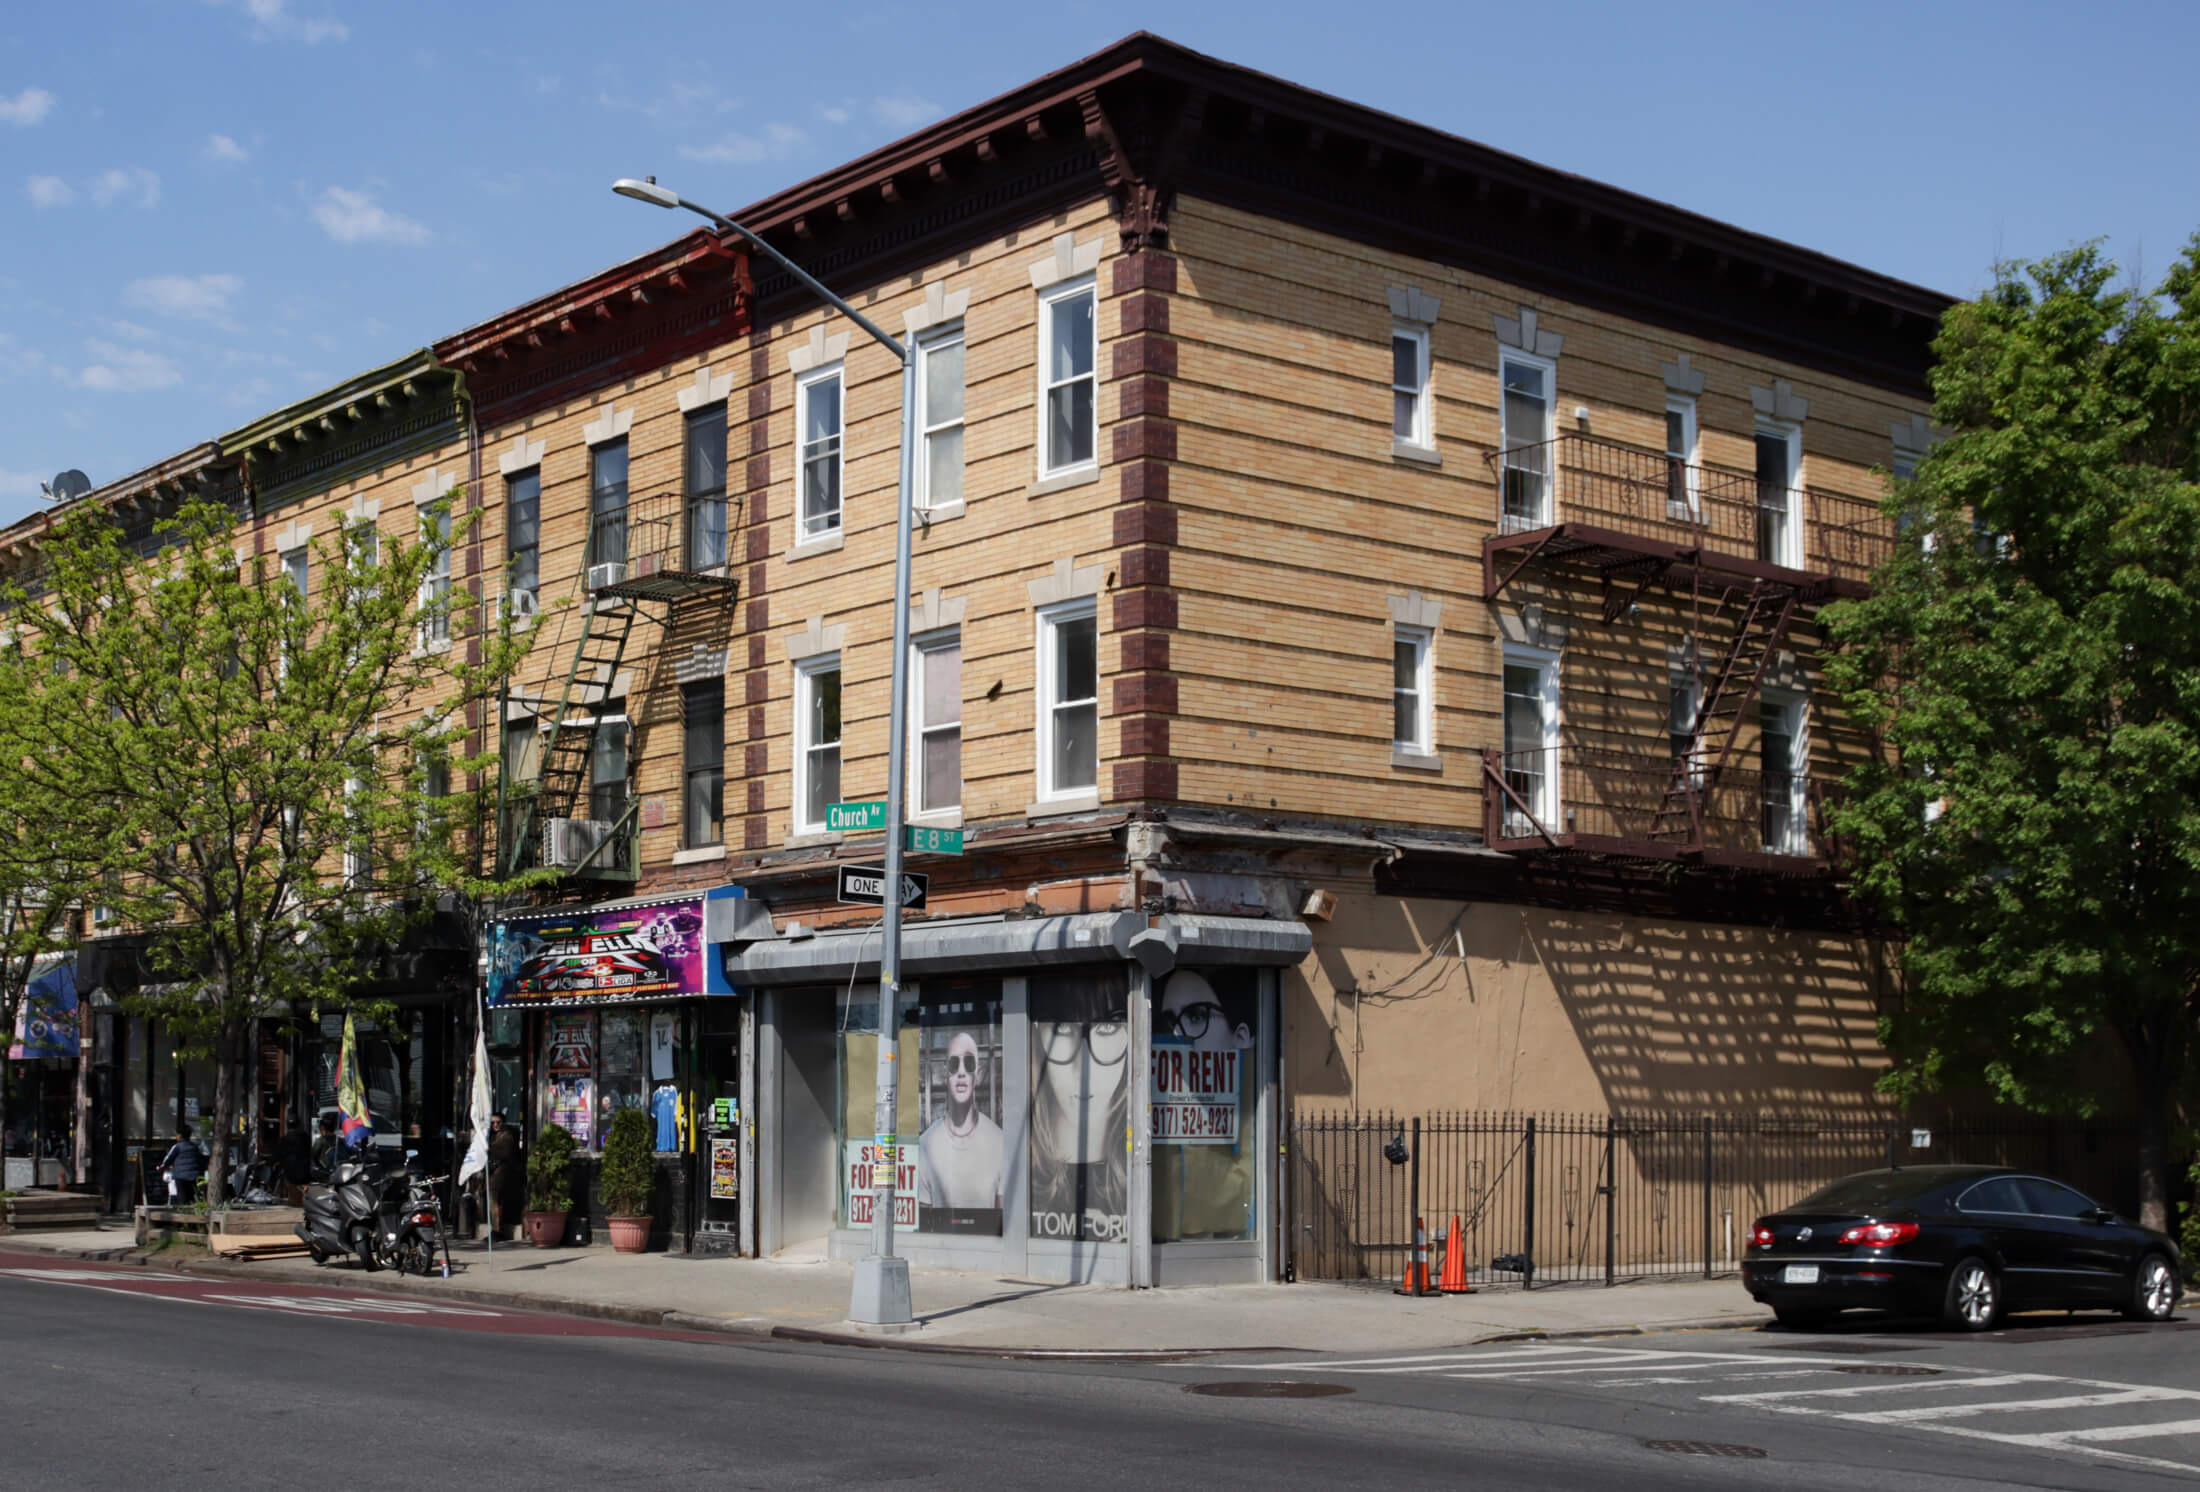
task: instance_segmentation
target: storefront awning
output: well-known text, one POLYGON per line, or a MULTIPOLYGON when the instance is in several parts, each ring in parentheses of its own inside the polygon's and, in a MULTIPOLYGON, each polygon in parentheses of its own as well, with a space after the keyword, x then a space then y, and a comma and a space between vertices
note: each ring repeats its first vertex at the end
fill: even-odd
MULTIPOLYGON (((905 978, 1003 972, 1054 965, 1117 961, 1134 957, 1133 940, 1155 928, 1174 934, 1179 964, 1294 964, 1312 948, 1311 932, 1298 921, 1204 916, 1171 916, 1154 919, 1140 913, 1122 912, 1011 920, 995 918, 921 923, 903 928, 902 973, 905 978)), ((876 926, 721 946, 726 977, 736 987, 876 979, 879 967, 880 933, 876 926)))

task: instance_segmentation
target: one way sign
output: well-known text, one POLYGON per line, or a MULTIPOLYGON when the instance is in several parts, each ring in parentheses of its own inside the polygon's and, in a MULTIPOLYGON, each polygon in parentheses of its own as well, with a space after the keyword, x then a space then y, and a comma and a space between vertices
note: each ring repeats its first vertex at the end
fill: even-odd
MULTIPOLYGON (((841 902, 885 906, 885 875, 882 868, 843 865, 838 868, 838 898, 841 902)), ((901 878, 901 905, 908 909, 922 909, 926 904, 928 877, 921 873, 904 872, 901 878)))

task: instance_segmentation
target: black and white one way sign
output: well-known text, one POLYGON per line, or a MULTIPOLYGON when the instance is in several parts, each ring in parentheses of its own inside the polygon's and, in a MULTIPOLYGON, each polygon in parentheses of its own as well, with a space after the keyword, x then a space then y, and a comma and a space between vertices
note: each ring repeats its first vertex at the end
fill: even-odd
MULTIPOLYGON (((843 902, 879 906, 885 905, 885 876, 882 868, 841 865, 838 870, 838 899, 843 902)), ((925 908, 929 877, 921 873, 904 872, 901 878, 901 904, 908 909, 925 908)))

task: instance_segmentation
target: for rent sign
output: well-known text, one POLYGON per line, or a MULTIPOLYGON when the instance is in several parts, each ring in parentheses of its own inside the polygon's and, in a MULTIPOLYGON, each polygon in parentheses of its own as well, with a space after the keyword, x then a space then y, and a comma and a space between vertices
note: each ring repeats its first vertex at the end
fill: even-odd
MULTIPOLYGON (((845 1144, 848 1215, 847 1226, 853 1228, 870 1227, 873 1219, 874 1166, 880 1163, 881 1149, 875 1140, 850 1141, 845 1144)), ((918 1224, 919 1194, 918 1148, 912 1144, 898 1146, 899 1162, 896 1168, 895 1231, 916 1231, 918 1224)))
POLYGON ((1244 1054, 1240 1049, 1208 1050, 1183 1042, 1155 1040, 1152 1053, 1152 1139, 1157 1143, 1200 1144, 1233 1144, 1237 1142, 1244 1054))

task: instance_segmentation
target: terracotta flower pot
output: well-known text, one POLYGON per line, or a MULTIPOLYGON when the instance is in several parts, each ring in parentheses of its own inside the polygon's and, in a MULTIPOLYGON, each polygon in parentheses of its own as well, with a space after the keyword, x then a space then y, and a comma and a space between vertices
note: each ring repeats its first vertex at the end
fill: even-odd
POLYGON ((547 1212, 527 1211, 522 1218, 529 1241, 536 1247, 547 1248, 559 1246, 562 1242, 568 1215, 565 1211, 547 1212))
POLYGON ((652 1220, 650 1216, 615 1216, 608 1219, 611 1238, 615 1251, 627 1254, 639 1254, 647 1251, 652 1220))

